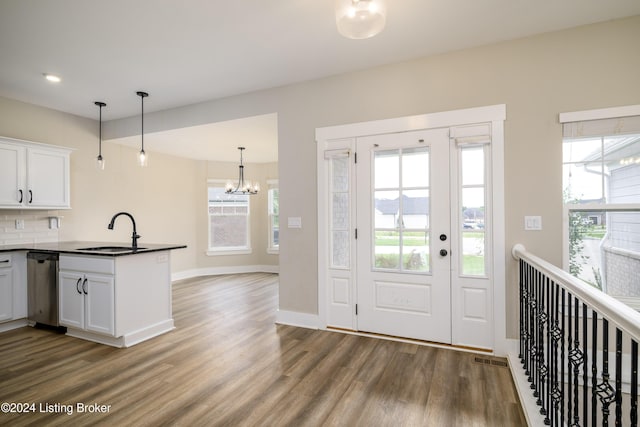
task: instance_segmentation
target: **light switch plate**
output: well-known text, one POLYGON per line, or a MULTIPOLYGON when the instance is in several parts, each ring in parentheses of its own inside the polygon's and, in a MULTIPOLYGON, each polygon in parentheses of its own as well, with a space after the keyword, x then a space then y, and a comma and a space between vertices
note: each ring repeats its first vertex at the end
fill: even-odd
POLYGON ((15 229, 18 230, 23 230, 25 227, 25 221, 22 219, 16 219, 15 222, 15 229))
POLYGON ((288 217, 288 228, 302 228, 301 217, 288 217))
POLYGON ((541 216, 525 216, 525 230, 531 230, 535 231, 542 230, 542 220, 541 216))

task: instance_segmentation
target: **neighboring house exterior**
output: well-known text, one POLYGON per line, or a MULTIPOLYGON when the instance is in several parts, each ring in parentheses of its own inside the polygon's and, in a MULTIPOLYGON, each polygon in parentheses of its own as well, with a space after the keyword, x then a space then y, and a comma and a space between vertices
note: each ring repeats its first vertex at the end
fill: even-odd
MULTIPOLYGON (((402 198, 403 218, 403 227, 409 229, 429 229, 429 197, 409 197, 403 194, 402 198)), ((400 198, 394 199, 375 199, 375 220, 376 228, 387 228, 391 229, 399 227, 400 198)))
MULTIPOLYGON (((607 215, 608 231, 602 242, 601 247, 603 281, 607 293, 617 296, 634 297, 640 296, 640 214, 636 212, 609 212, 607 215)), ((622 165, 618 162, 610 165, 609 192, 610 203, 638 203, 640 199, 640 163, 622 165)))

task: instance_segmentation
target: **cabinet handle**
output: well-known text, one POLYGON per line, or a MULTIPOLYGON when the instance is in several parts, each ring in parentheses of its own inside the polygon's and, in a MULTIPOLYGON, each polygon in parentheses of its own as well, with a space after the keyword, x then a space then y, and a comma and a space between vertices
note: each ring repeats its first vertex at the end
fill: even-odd
POLYGON ((33 194, 32 190, 29 190, 29 197, 30 195, 29 203, 31 204, 33 200, 33 194))
POLYGON ((23 201, 23 190, 20 189, 19 191, 18 189, 20 197, 19 202, 20 203, 24 202, 23 201))
POLYGON ((76 284, 76 289, 79 294, 83 294, 82 293, 79 288, 80 283, 82 280, 82 278, 79 278, 76 284))
POLYGON ((87 286, 87 280, 89 279, 85 278, 83 282, 82 288, 85 295, 87 295, 88 294, 86 286, 87 286))
POLYGON ((5 260, 0 260, 0 263, 8 263, 11 261, 7 259, 5 260))

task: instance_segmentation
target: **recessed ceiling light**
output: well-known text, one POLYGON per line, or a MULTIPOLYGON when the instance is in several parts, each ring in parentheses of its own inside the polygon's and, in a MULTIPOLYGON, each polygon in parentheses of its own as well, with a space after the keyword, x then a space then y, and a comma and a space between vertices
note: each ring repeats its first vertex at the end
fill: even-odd
POLYGON ((45 73, 43 74, 46 79, 47 80, 51 82, 57 83, 61 81, 61 78, 55 75, 45 73))

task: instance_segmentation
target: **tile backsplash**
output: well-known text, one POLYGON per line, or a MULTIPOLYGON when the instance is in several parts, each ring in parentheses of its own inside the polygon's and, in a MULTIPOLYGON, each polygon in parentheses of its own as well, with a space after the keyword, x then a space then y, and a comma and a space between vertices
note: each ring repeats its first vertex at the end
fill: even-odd
POLYGON ((0 210, 0 245, 9 245, 27 243, 32 243, 55 242, 59 241, 59 228, 50 228, 50 217, 59 217, 58 211, 44 211, 0 210), (16 225, 17 221, 24 221, 24 229, 17 229, 16 225))

